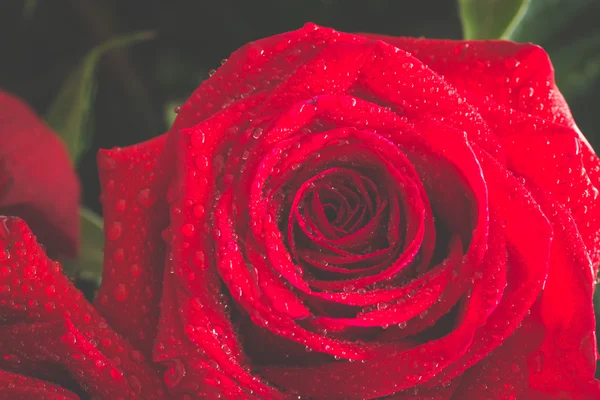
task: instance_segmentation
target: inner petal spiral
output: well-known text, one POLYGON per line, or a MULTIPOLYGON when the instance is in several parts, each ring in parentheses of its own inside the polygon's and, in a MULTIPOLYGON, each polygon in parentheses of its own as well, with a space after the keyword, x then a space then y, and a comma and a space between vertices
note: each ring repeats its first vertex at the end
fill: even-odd
POLYGON ((369 176, 358 171, 342 167, 334 167, 321 172, 302 184, 295 196, 291 207, 288 223, 288 241, 293 256, 304 263, 324 271, 343 273, 362 272, 367 271, 370 263, 382 260, 392 252, 387 238, 384 219, 389 218, 388 198, 381 196, 379 188, 386 186, 376 184, 369 176))

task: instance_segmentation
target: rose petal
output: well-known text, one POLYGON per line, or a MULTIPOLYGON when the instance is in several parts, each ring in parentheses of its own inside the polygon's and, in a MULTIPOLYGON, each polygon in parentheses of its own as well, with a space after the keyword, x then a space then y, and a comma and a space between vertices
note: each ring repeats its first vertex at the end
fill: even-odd
MULTIPOLYGON (((581 236, 578 231, 574 219, 569 213, 567 209, 554 200, 544 191, 536 188, 531 191, 554 228, 554 238, 552 244, 547 283, 539 300, 539 313, 532 312, 532 316, 541 322, 545 330, 543 342, 540 347, 538 355, 543 361, 539 368, 530 370, 529 381, 530 387, 547 392, 563 391, 576 392, 582 382, 593 382, 595 373, 597 348, 594 332, 595 326, 594 310, 592 301, 594 282, 593 268, 581 236)), ((600 397, 600 390, 595 390, 596 397, 600 397)))
POLYGON ((105 233, 103 279, 95 300, 95 306, 115 330, 133 343, 149 357, 152 348, 158 320, 160 298, 165 252, 165 244, 160 234, 168 225, 168 210, 165 199, 160 197, 156 189, 156 179, 161 175, 156 172, 156 161, 164 146, 166 134, 146 142, 125 148, 100 151, 98 155, 105 233))
POLYGON ((53 255, 76 256, 79 244, 79 219, 78 210, 80 194, 79 182, 64 145, 55 133, 21 100, 0 90, 0 174, 0 214, 15 215, 27 220, 35 233, 53 255))
MULTIPOLYGON (((216 133, 224 134, 224 125, 218 123, 219 119, 240 119, 244 117, 230 110, 225 110, 197 129, 180 132, 170 137, 173 153, 179 160, 189 160, 176 166, 176 174, 169 190, 170 212, 170 231, 178 233, 168 236, 167 266, 162 284, 174 292, 169 296, 162 295, 161 316, 155 350, 155 359, 176 360, 187 370, 194 368, 194 359, 198 351, 207 353, 218 367, 234 378, 244 390, 251 390, 258 395, 277 397, 277 391, 265 385, 242 368, 242 355, 236 335, 226 310, 227 304, 220 292, 221 287, 213 259, 214 249, 205 242, 211 237, 197 234, 204 230, 204 212, 195 212, 195 205, 204 205, 213 177, 206 173, 198 173, 196 166, 205 168, 205 164, 198 164, 198 149, 210 149, 219 138, 216 133), (169 315, 171 310, 179 310, 180 318, 169 315), (168 348, 167 358, 161 356, 162 347, 168 348), (178 345, 185 342, 194 344, 193 348, 178 345), (201 132, 205 140, 196 140, 201 132), (213 129, 216 135, 210 134, 213 129)), ((172 386, 172 391, 178 391, 180 378, 172 386)), ((172 165, 167 157, 159 161, 172 165)))
MULTIPOLYGON (((129 368, 122 364, 123 358, 130 356, 117 351, 118 356, 108 357, 95 347, 93 343, 67 319, 66 320, 37 324, 23 324, 7 325, 0 327, 0 337, 12 343, 11 353, 31 361, 57 365, 61 366, 72 375, 87 392, 104 399, 115 399, 125 395, 131 398, 164 398, 164 390, 159 386, 155 386, 143 374, 138 375, 129 368)), ((111 339, 103 338, 104 342, 111 339)), ((119 346, 118 342, 113 346, 119 346)))
POLYGON ((3 350, 5 356, 19 350, 25 358, 64 366, 78 379, 90 385, 90 390, 101 398, 115 398, 112 391, 114 375, 124 379, 124 387, 128 386, 130 395, 145 398, 163 398, 162 384, 156 375, 154 367, 144 361, 142 354, 114 332, 62 273, 60 265, 49 260, 24 222, 16 218, 1 217, 0 222, 0 247, 5 255, 0 261, 0 314, 3 324, 3 342, 10 347, 3 350), (109 360, 118 371, 108 375, 98 375, 95 365, 87 361, 96 359, 109 360), (89 359, 79 356, 89 354, 89 359), (13 324, 15 331, 8 325, 13 324), (59 341, 63 335, 65 340, 59 341))
MULTIPOLYGON (((590 193, 595 193, 593 200, 597 195, 597 189, 600 185, 600 160, 586 139, 577 127, 566 102, 555 84, 553 67, 547 54, 541 47, 531 44, 523 44, 506 41, 463 41, 402 38, 367 34, 362 36, 382 40, 411 53, 433 70, 443 76, 445 80, 467 95, 470 103, 480 108, 481 112, 494 111, 501 105, 500 110, 505 110, 509 107, 556 124, 567 126, 573 130, 579 141, 582 165, 588 180, 587 187, 581 200, 586 201, 587 215, 579 217, 576 211, 576 218, 596 272, 600 257, 600 233, 597 201, 589 202, 590 193)), ((506 122, 518 121, 522 118, 518 115, 511 114, 510 118, 499 119, 506 128, 506 122)), ((572 170, 572 178, 579 179, 580 164, 576 170, 572 170)), ((518 144, 522 137, 512 137, 517 143, 514 149, 523 148, 518 144)), ((552 146, 557 155, 562 153, 560 146, 552 146)), ((505 129, 496 129, 497 134, 502 135, 505 129)), ((555 164, 566 170, 567 166, 560 163, 555 164)), ((554 183, 561 187, 562 179, 554 183)), ((535 149, 545 149, 543 145, 535 149)), ((553 176, 549 172, 544 176, 553 176)), ((503 159, 497 158, 502 164, 503 159)))
POLYGON ((457 399, 476 400, 487 398, 495 399, 518 398, 523 392, 526 387, 527 356, 541 343, 543 332, 530 317, 523 319, 522 325, 513 335, 508 338, 491 354, 463 374, 460 386, 454 395, 457 399))
POLYGON ((41 399, 54 400, 79 400, 79 396, 56 385, 26 376, 15 374, 11 372, 0 370, 0 400, 37 400, 41 399))

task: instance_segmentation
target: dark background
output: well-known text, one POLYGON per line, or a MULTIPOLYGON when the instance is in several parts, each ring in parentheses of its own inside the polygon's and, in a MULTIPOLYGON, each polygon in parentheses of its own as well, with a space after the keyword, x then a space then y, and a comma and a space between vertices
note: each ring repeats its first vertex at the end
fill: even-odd
POLYGON ((99 212, 99 192, 95 159, 97 149, 131 144, 162 133, 168 128, 165 110, 168 105, 185 99, 208 75, 208 71, 219 66, 222 59, 247 42, 270 35, 299 28, 308 21, 346 31, 360 31, 400 35, 448 38, 461 38, 461 28, 455 1, 432 0, 411 2, 387 0, 354 1, 318 0, 295 1, 285 0, 253 0, 183 1, 151 0, 41 0, 33 3, 32 9, 27 8, 27 1, 2 0, 0 7, 0 87, 25 99, 43 116, 71 70, 90 49, 112 37, 152 28, 158 32, 158 39, 110 52, 102 59, 98 73, 98 88, 93 117, 94 132, 92 149, 82 159, 79 169, 84 189, 84 202, 99 212))
MULTIPOLYGON (((389 35, 460 39, 462 35, 457 0, 429 0, 409 1, 387 0, 228 0, 211 1, 152 0, 0 0, 0 87, 25 99, 42 115, 46 113, 57 93, 75 66, 92 48, 112 38, 144 30, 156 30, 157 39, 109 52, 102 59, 98 69, 97 95, 93 105, 92 146, 78 166, 84 189, 84 203, 99 212, 99 190, 95 160, 96 149, 133 144, 167 131, 169 123, 166 112, 185 99, 208 75, 208 71, 219 66, 222 59, 247 42, 270 35, 299 28, 308 21, 346 31, 376 32, 389 35)), ((600 0, 573 0, 573 4, 586 3, 573 19, 546 34, 543 45, 550 53, 562 76, 571 80, 562 88, 580 127, 596 148, 600 145, 598 99, 600 95, 600 33, 597 22, 600 11, 600 0), (579 42, 598 37, 597 47, 587 45, 578 50, 579 42), (577 73, 569 76, 571 68, 577 73)), ((526 26, 533 38, 541 30, 548 31, 544 18, 536 18, 526 26)))

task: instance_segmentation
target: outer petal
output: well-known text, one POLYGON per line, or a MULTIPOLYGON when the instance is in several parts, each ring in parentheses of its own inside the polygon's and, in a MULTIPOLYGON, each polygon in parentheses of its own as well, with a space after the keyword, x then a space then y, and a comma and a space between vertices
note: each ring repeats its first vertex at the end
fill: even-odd
MULTIPOLYGON (((594 310, 592 301, 594 282, 592 266, 585 247, 574 220, 566 208, 542 191, 533 189, 534 196, 553 226, 555 234, 551 250, 548 279, 544 290, 539 300, 539 309, 532 310, 532 316, 542 324, 545 330, 543 342, 534 357, 538 360, 530 370, 529 387, 549 393, 564 391, 576 393, 582 386, 593 382, 596 367, 597 351, 596 347, 594 310)), ((600 398, 600 390, 596 381, 595 398, 600 398)))
POLYGON ((0 367, 12 368, 11 362, 15 356, 23 359, 23 363, 32 371, 39 371, 41 364, 47 370, 49 365, 61 366, 70 372, 75 379, 92 394, 101 399, 115 399, 115 388, 120 388, 120 394, 129 398, 159 399, 164 398, 163 386, 153 366, 146 362, 143 355, 113 331, 62 273, 60 265, 49 260, 24 222, 16 218, 1 217, 0 222, 0 249, 3 256, 0 260, 0 316, 1 330, 0 353, 0 367))
MULTIPOLYGON (((520 143, 520 137, 511 135, 509 141, 517 145, 506 148, 507 154, 523 162, 522 149, 528 146, 528 139, 530 131, 541 140, 545 139, 555 154, 562 154, 560 144, 555 144, 552 139, 553 124, 567 126, 578 146, 575 169, 562 163, 558 163, 564 170, 561 175, 570 175, 566 182, 559 178, 544 189, 553 191, 569 184, 571 180, 578 181, 578 189, 570 188, 572 203, 567 203, 565 198, 558 198, 572 212, 596 270, 600 259, 600 209, 597 199, 600 182, 600 160, 576 125, 568 106, 555 84, 553 67, 546 52, 538 46, 531 44, 521 44, 505 41, 463 41, 402 38, 367 34, 366 37, 379 39, 410 52, 466 96, 468 102, 477 107, 487 121, 490 117, 496 120, 494 132, 502 138, 507 130, 513 131, 512 123, 522 123, 530 115, 551 123, 546 125, 535 122, 530 123, 528 130, 522 133, 525 143, 520 143), (521 112, 512 113, 513 109, 521 112)), ((511 164, 510 169, 521 175, 521 169, 511 164)), ((544 152, 544 146, 538 145, 536 149, 544 152)), ((546 177, 554 174, 544 172, 546 177)))
POLYGON ((494 400, 517 399, 527 388, 527 358, 541 343, 543 335, 543 329, 529 316, 523 322, 521 327, 497 349, 493 353, 470 369, 463 375, 460 387, 454 394, 452 399, 461 400, 469 400, 490 399, 494 400))
POLYGON ((166 136, 164 135, 149 141, 129 147, 103 151, 98 154, 105 232, 105 239, 103 279, 95 301, 95 306, 115 330, 143 350, 150 357, 158 321, 160 298, 165 255, 165 243, 160 234, 168 225, 168 210, 164 196, 160 194, 156 187, 161 184, 163 175, 156 169, 156 161, 163 149, 166 136))
POLYGON ((29 377, 6 371, 0 370, 0 400, 37 400, 41 399, 50 400, 79 400, 78 396, 56 385, 29 377))
MULTIPOLYGON (((592 303, 593 274, 590 261, 573 219, 565 208, 538 189, 533 189, 533 195, 554 228, 554 235, 550 251, 548 278, 544 290, 519 329, 489 356, 475 365, 463 375, 461 387, 455 395, 455 399, 478 399, 488 397, 494 399, 517 398, 531 399, 573 399, 588 400, 600 398, 600 383, 594 379, 596 352, 594 329, 595 324, 592 303)), ((496 335, 503 333, 493 331, 479 343, 494 342, 496 335)), ((501 320, 491 326, 500 326, 501 320)))
POLYGON ((59 255, 74 256, 78 250, 79 224, 78 210, 80 193, 79 183, 66 149, 54 132, 40 120, 30 108, 20 100, 0 90, 0 214, 18 216, 25 219, 51 254, 59 255))

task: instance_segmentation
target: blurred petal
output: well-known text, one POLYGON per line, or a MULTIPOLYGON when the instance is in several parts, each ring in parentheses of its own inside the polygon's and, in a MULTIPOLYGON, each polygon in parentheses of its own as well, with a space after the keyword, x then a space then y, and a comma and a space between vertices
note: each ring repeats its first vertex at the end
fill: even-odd
POLYGON ((0 214, 18 216, 26 220, 40 240, 52 255, 60 255, 73 256, 77 253, 79 241, 79 216, 78 212, 80 193, 79 182, 64 145, 55 133, 22 101, 0 90, 0 214))

